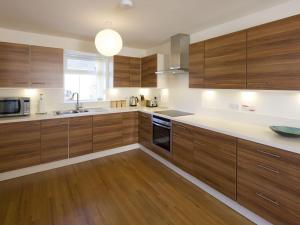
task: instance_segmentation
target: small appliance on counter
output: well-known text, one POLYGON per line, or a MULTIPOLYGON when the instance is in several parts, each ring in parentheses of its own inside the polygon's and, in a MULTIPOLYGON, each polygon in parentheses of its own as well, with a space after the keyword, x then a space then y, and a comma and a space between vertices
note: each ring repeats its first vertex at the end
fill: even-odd
POLYGON ((42 94, 40 94, 39 102, 38 107, 37 113, 35 114, 47 114, 46 110, 45 109, 45 104, 44 95, 42 94))
POLYGON ((150 100, 146 100, 146 107, 158 107, 158 102, 156 97, 153 98, 155 99, 150 100))
POLYGON ((138 100, 139 102, 138 97, 132 96, 131 96, 129 100, 129 106, 137 106, 138 100))
POLYGON ((20 116, 23 116, 30 115, 30 98, 26 97, 7 97, 3 98, 0 98, 0 117, 20 116))

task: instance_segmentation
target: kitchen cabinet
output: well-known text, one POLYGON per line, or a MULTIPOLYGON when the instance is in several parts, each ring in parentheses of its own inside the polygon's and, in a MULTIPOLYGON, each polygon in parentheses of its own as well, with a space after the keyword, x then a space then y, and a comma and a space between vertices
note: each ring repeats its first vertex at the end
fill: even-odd
POLYGON ((157 76, 155 72, 157 71, 157 54, 156 54, 145 57, 144 56, 141 60, 141 87, 157 87, 157 76))
POLYGON ((139 143, 144 146, 150 149, 152 148, 152 124, 151 115, 146 113, 139 112, 139 143))
POLYGON ((123 141, 123 145, 126 145, 138 143, 138 131, 139 125, 138 112, 127 112, 122 114, 123 128, 122 127, 123 137, 122 135, 123 141))
POLYGON ((0 172, 3 172, 35 165, 40 163, 40 121, 29 121, 31 122, 26 122, 8 123, 0 124, 0 172))
POLYGON ((192 44, 191 43, 189 50, 189 87, 192 88, 203 88, 204 86, 204 42, 200 42, 192 44))
POLYGON ((114 56, 114 74, 113 81, 114 87, 140 87, 141 75, 141 58, 122 56, 114 56))
POLYGON ((242 89, 246 88, 246 69, 247 65, 246 60, 246 31, 243 31, 234 33, 215 38, 205 41, 205 73, 204 84, 205 88, 211 88, 234 89, 242 89))
POLYGON ((118 147, 123 146, 123 120, 122 113, 114 113, 110 114, 105 114, 94 116, 93 117, 93 151, 96 152, 118 147))
POLYGON ((63 62, 63 49, 37 46, 30 46, 30 77, 31 87, 38 88, 63 88, 64 75, 63 62))
POLYGON ((172 124, 172 152, 173 162, 182 169, 191 174, 193 174, 194 168, 194 154, 193 133, 193 129, 191 126, 177 122, 173 121, 172 124))
POLYGON ((43 162, 47 162, 59 160, 68 158, 68 142, 69 124, 68 119, 51 119, 49 120, 42 120, 41 123, 41 161, 43 162))
POLYGON ((239 139, 237 152, 238 156, 237 181, 237 201, 241 204, 275 224, 284 224, 291 225, 300 224, 300 210, 299 206, 300 198, 300 155, 271 147, 239 139))
POLYGON ((81 116, 79 117, 70 118, 69 121, 69 157, 73 157, 91 153, 93 152, 93 120, 92 116, 81 116))
POLYGON ((30 49, 28 45, 16 44, 10 43, 0 42, 0 61, 1 59, 0 68, 0 87, 29 87, 30 65, 30 49))
POLYGON ((231 198, 235 200, 236 198, 236 142, 236 138, 222 134, 199 128, 195 127, 193 132, 194 136, 194 175, 201 180, 222 193, 231 198))
POLYGON ((300 22, 300 15, 299 15, 273 22, 249 29, 247 33, 248 42, 247 43, 247 88, 252 89, 267 89, 290 90, 300 90, 300 68, 299 66, 300 60, 299 56, 300 52, 300 34, 299 30, 300 22))

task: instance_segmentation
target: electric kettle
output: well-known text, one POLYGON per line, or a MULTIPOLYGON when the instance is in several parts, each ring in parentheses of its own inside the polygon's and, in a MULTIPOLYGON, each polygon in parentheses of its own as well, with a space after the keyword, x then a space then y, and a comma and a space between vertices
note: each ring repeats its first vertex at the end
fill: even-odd
POLYGON ((131 96, 133 97, 130 97, 129 101, 129 105, 132 106, 137 106, 138 101, 139 101, 137 97, 131 96))

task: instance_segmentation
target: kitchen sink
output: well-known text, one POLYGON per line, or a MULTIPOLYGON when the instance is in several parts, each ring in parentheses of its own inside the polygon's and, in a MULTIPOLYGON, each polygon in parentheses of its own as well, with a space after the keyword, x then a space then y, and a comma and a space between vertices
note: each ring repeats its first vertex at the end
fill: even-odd
POLYGON ((75 114, 84 113, 91 112, 87 109, 81 109, 77 110, 72 110, 58 111, 55 112, 56 115, 60 115, 75 114))

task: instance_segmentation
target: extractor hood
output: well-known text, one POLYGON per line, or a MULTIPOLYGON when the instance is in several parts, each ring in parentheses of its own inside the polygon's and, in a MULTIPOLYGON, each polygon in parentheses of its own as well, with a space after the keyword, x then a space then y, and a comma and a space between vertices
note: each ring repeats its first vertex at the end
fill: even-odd
POLYGON ((169 56, 170 63, 169 67, 165 70, 157 71, 156 74, 162 74, 167 73, 178 74, 187 73, 189 69, 189 49, 190 39, 189 35, 185 34, 178 34, 171 37, 171 39, 170 44, 171 42, 170 57, 169 56))

